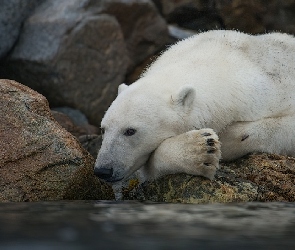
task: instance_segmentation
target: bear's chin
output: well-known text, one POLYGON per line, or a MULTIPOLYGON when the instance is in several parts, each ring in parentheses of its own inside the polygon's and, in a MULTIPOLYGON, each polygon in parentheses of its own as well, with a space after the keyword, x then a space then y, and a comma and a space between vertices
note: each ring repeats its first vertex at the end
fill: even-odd
POLYGON ((110 177, 112 178, 104 179, 105 182, 112 183, 116 183, 121 181, 125 178, 123 177, 110 177))

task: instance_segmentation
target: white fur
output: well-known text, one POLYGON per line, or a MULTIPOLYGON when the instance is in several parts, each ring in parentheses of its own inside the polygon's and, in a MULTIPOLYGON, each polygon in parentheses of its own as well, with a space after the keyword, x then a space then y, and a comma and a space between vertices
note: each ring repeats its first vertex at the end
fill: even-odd
MULTIPOLYGON (((184 40, 171 47, 164 53, 146 71, 139 80, 128 87, 124 87, 103 118, 101 125, 106 131, 101 149, 96 162, 96 169, 105 166, 114 168, 114 180, 126 177, 146 163, 150 155, 165 139, 176 136, 191 130, 201 128, 212 128, 218 134, 222 144, 222 156, 224 160, 231 160, 251 152, 258 151, 291 155, 295 157, 295 39, 291 36, 285 34, 275 33, 256 36, 252 36, 235 31, 226 31, 220 30, 203 33, 184 40), (136 134, 129 137, 122 135, 127 128, 133 128, 137 130, 136 134)), ((172 167, 171 172, 179 172, 172 167)))

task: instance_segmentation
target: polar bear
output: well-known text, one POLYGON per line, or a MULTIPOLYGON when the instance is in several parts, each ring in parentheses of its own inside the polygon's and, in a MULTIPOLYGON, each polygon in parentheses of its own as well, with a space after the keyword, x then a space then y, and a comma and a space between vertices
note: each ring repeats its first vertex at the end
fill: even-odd
POLYGON ((113 182, 125 179, 138 169, 143 169, 146 175, 156 178, 164 174, 182 172, 205 176, 212 179, 217 168, 220 151, 219 137, 221 144, 222 159, 226 161, 235 159, 251 152, 265 152, 295 156, 295 39, 291 35, 275 33, 253 36, 236 31, 215 30, 199 34, 179 42, 168 49, 144 72, 139 80, 129 86, 123 84, 119 86, 118 95, 107 111, 101 123, 101 127, 104 132, 102 145, 95 164, 95 173, 106 181, 113 182))

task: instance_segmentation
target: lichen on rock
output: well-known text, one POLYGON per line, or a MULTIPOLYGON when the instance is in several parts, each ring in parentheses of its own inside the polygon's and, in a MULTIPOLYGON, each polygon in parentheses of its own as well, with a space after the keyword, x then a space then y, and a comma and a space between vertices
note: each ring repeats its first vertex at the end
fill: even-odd
POLYGON ((196 204, 209 203, 221 203, 238 202, 261 201, 284 201, 295 202, 295 159, 287 156, 274 155, 261 153, 252 154, 230 163, 222 163, 220 168, 217 172, 214 180, 211 181, 203 177, 181 174, 169 175, 154 181, 144 183, 135 188, 124 193, 124 199, 150 200, 156 202, 198 203, 196 204))

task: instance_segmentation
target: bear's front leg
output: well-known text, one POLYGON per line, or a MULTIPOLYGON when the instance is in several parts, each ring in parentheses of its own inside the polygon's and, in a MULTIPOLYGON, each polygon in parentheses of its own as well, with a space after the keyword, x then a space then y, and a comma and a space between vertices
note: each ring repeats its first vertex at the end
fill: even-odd
POLYGON ((146 179, 155 179, 161 176, 176 173, 184 173, 206 177, 212 180, 214 177, 217 168, 219 168, 219 162, 221 155, 219 138, 212 129, 201 129, 199 130, 193 130, 177 136, 169 138, 162 142, 158 148, 154 152, 151 156, 146 166, 144 167, 143 172, 146 179))

